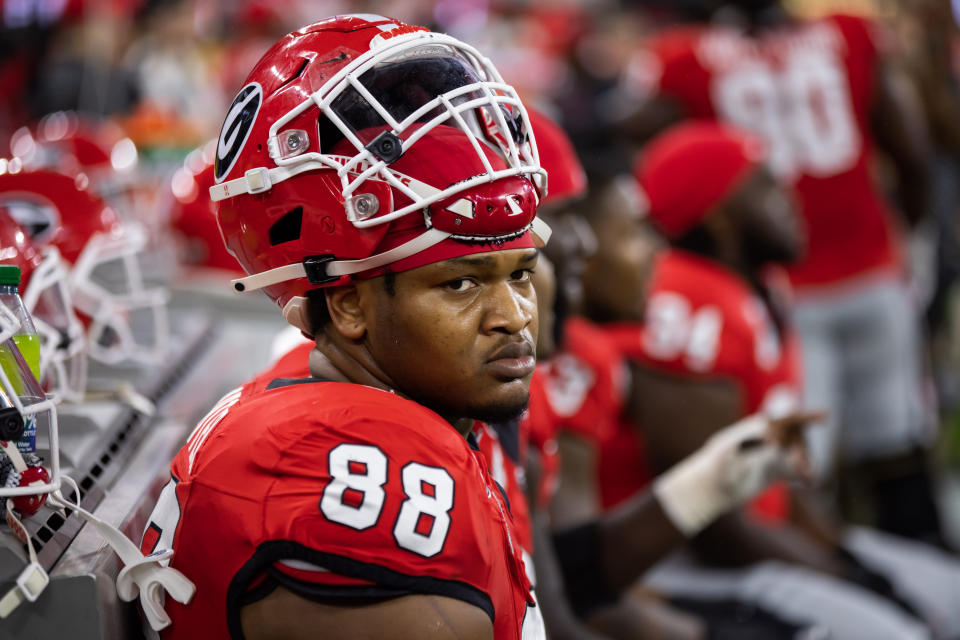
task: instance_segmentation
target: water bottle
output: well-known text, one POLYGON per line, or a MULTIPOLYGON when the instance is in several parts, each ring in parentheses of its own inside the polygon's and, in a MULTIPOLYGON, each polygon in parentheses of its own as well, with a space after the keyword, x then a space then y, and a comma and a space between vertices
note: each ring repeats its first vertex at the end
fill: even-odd
MULTIPOLYGON (((40 385, 40 337, 19 294, 21 276, 20 267, 12 265, 0 265, 0 301, 19 321, 20 327, 10 340, 0 345, 0 366, 25 407, 43 400, 45 395, 40 385)), ((35 414, 24 417, 23 432, 16 440, 17 447, 23 453, 33 453, 36 449, 37 424, 35 414)), ((5 401, 1 403, 9 408, 10 402, 5 401)))

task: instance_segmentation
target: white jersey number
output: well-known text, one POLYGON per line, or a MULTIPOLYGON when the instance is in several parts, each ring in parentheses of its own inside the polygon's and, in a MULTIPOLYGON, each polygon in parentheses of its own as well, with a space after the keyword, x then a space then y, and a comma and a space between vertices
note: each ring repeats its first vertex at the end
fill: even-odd
MULTIPOLYGON (((144 533, 144 541, 150 536, 145 552, 150 553, 156 550, 172 549, 175 535, 181 515, 181 510, 176 493, 177 479, 172 479, 163 488, 152 512, 144 533)), ((242 389, 238 388, 227 393, 198 424, 187 439, 188 459, 188 472, 192 470, 197 455, 211 433, 227 414, 230 408, 239 401, 242 389)))
POLYGON ((722 118, 757 134, 767 141, 771 169, 780 177, 790 179, 801 173, 824 178, 850 169, 860 155, 861 141, 854 114, 847 79, 838 60, 830 52, 804 52, 791 58, 782 70, 772 69, 761 61, 742 67, 718 77, 712 86, 713 102, 722 118))
MULTIPOLYGON (((377 447, 369 445, 340 444, 329 452, 329 472, 332 479, 324 490, 320 504, 321 513, 329 520, 360 531, 375 526, 381 517, 386 497, 385 485, 388 479, 388 458, 377 447)), ((454 504, 454 480, 445 469, 411 462, 403 467, 401 477, 405 499, 400 508, 393 530, 393 535, 399 547, 425 557, 431 557, 442 551, 451 523, 450 513, 454 504)))
POLYGON ((450 525, 450 512, 454 502, 454 482, 446 470, 411 462, 404 467, 402 473, 402 483, 407 500, 402 504, 394 529, 394 537, 400 547, 414 552, 425 557, 432 557, 442 550, 450 525))
POLYGON ((142 550, 146 555, 157 551, 173 549, 174 538, 181 516, 181 510, 176 493, 177 481, 172 479, 166 483, 161 492, 157 502, 152 511, 143 535, 143 539, 146 544, 142 550))
POLYGON ((647 304, 643 345, 645 351, 650 357, 660 360, 673 360, 682 356, 690 370, 703 372, 711 369, 717 357, 723 322, 722 314, 716 306, 708 305, 694 311, 686 298, 674 292, 661 292, 652 296, 647 304))
POLYGON ((340 444, 329 452, 329 474, 333 479, 324 490, 320 504, 321 511, 328 520, 359 530, 365 530, 375 525, 380 517, 386 494, 383 488, 387 480, 387 458, 377 447, 365 445, 340 444))

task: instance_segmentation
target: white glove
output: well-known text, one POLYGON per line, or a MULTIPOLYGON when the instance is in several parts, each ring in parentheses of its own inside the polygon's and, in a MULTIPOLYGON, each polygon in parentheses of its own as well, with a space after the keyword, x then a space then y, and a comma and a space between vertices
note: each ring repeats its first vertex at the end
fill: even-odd
POLYGON ((763 415, 752 415, 716 433, 698 450, 655 479, 653 486, 653 492, 670 520, 687 536, 693 536, 721 515, 757 495, 774 480, 799 476, 798 461, 795 455, 795 446, 785 449, 771 437, 770 420, 763 415))

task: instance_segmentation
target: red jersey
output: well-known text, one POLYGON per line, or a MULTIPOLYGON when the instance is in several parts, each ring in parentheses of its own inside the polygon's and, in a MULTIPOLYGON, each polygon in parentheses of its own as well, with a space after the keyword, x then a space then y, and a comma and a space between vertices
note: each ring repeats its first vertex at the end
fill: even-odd
MULTIPOLYGON (((721 379, 734 381, 744 402, 740 417, 760 411, 773 415, 782 415, 798 408, 801 390, 799 348, 796 338, 787 327, 779 326, 771 314, 770 307, 740 276, 711 260, 683 251, 672 249, 663 252, 657 259, 651 276, 643 326, 623 325, 610 327, 609 334, 627 357, 653 369, 698 379, 721 379)), ((784 494, 769 494, 766 514, 776 518, 782 515, 784 494)), ((611 453, 622 457, 624 446, 620 446, 611 453)))
POLYGON ((542 628, 510 514, 482 454, 437 414, 397 395, 357 384, 324 382, 312 378, 275 380, 271 371, 225 396, 194 431, 171 465, 172 481, 163 489, 140 546, 147 553, 162 547, 174 550, 171 564, 197 584, 197 594, 188 606, 168 600, 166 608, 172 620, 164 638, 240 638, 240 609, 278 584, 309 597, 388 597, 405 594, 436 594, 461 599, 485 610, 492 619, 496 639, 537 637, 542 628))
MULTIPOLYGON (((494 427, 485 423, 477 421, 473 429, 474 441, 485 459, 492 477, 501 488, 507 501, 507 506, 515 526, 516 536, 525 554, 524 558, 532 563, 533 541, 532 524, 530 512, 525 493, 526 487, 524 454, 521 450, 524 446, 518 421, 494 427)), ((533 579, 532 565, 527 565, 528 575, 533 579)))
POLYGON ((572 317, 564 324, 564 349, 545 363, 543 384, 550 411, 555 418, 557 430, 566 430, 596 442, 602 442, 616 433, 619 417, 623 411, 627 389, 628 371, 622 354, 603 329, 582 318, 572 317))
POLYGON ((275 361, 268 371, 261 374, 264 376, 269 376, 273 379, 278 378, 287 378, 298 379, 310 376, 309 363, 309 354, 315 346, 314 342, 306 342, 296 345, 275 361))
MULTIPOLYGON (((474 426, 473 435, 478 448, 484 456, 494 480, 501 486, 508 501, 508 506, 516 526, 518 539, 525 552, 532 553, 533 547, 530 515, 526 497, 525 472, 526 454, 529 438, 524 427, 528 421, 523 421, 520 426, 515 422, 508 425, 499 425, 495 428, 478 421, 474 426), (501 435, 505 429, 512 429, 511 433, 503 435, 510 441, 504 443, 501 435)), ((308 362, 310 353, 315 345, 310 341, 294 347, 275 362, 266 375, 272 378, 301 378, 310 376, 308 362)), ((536 440, 537 446, 549 448, 548 444, 536 440)))
POLYGON ((792 281, 798 288, 830 284, 872 271, 897 269, 900 253, 890 212, 869 169, 874 144, 870 126, 875 80, 880 55, 872 24, 862 18, 836 15, 818 20, 792 23, 751 37, 731 27, 715 26, 686 27, 661 34, 650 41, 633 63, 626 82, 642 92, 655 92, 679 102, 689 117, 720 119, 754 132, 767 140, 770 165, 776 175, 795 188, 808 233, 808 258, 788 271, 792 281))
POLYGON ((628 374, 625 359, 603 330, 583 318, 570 318, 564 326, 564 349, 539 365, 531 381, 529 409, 521 421, 521 431, 540 452, 542 463, 542 481, 538 491, 538 501, 542 507, 548 505, 557 487, 560 463, 556 439, 558 432, 567 431, 598 445, 617 434, 625 396, 628 374))

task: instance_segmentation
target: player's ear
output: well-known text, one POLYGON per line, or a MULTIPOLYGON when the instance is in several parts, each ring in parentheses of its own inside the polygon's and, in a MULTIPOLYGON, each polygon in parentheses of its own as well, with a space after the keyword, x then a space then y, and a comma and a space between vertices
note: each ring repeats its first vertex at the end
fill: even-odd
POLYGON ((705 227, 713 238, 722 246, 728 243, 736 234, 735 229, 736 225, 734 213, 731 208, 723 205, 717 206, 705 216, 701 224, 705 227))
POLYGON ((350 340, 359 340, 364 337, 367 327, 367 320, 357 287, 353 283, 326 290, 326 298, 331 322, 339 333, 350 340))

